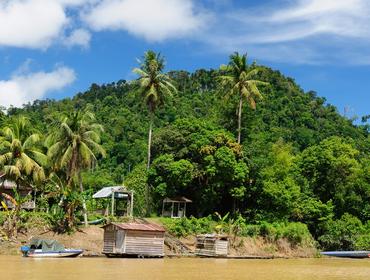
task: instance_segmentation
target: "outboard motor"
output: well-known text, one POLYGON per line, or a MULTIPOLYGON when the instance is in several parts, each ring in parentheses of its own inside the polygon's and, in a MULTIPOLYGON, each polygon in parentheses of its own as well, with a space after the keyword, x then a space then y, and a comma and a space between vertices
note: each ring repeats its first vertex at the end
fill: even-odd
POLYGON ((21 246, 21 251, 24 257, 27 257, 29 250, 30 252, 30 247, 28 246, 21 246))

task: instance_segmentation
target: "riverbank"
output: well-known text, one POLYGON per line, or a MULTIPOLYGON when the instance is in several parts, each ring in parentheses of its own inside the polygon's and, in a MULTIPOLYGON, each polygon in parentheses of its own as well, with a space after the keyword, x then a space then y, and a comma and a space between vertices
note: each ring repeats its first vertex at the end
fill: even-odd
MULTIPOLYGON (((20 255, 19 247, 27 243, 34 237, 41 237, 47 239, 55 239, 69 248, 80 248, 84 250, 84 256, 93 257, 103 256, 101 252, 103 247, 103 238, 104 230, 99 226, 90 226, 86 228, 82 227, 77 231, 71 234, 58 234, 54 232, 35 228, 25 234, 20 233, 16 239, 8 241, 0 241, 0 255, 20 255)), ((254 238, 246 237, 238 237, 231 241, 230 240, 229 255, 233 257, 248 256, 288 258, 302 258, 315 257, 318 251, 312 247, 308 247, 294 246, 284 239, 281 239, 276 242, 270 242, 261 237, 254 238)), ((195 251, 195 236, 193 235, 178 239, 187 246, 191 251, 195 251)), ((165 255, 172 256, 176 254, 167 245, 165 248, 165 255)))
POLYGON ((61 243, 67 248, 80 248, 84 249, 84 256, 103 256, 101 253, 103 246, 103 238, 104 230, 99 226, 90 226, 86 228, 82 228, 75 232, 70 234, 58 234, 52 231, 43 229, 35 229, 25 234, 18 234, 18 237, 15 239, 7 241, 0 241, 0 255, 16 255, 21 254, 19 250, 20 246, 26 244, 34 237, 39 237, 47 239, 53 239, 57 240, 61 243))

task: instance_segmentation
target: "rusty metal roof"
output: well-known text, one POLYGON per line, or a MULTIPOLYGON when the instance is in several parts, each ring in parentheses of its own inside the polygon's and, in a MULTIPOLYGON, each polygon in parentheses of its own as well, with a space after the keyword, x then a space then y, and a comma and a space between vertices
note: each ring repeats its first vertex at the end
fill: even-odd
MULTIPOLYGON (((161 232, 165 232, 165 229, 162 227, 156 224, 148 223, 110 223, 124 230, 131 230, 144 231, 161 232)), ((108 226, 110 224, 103 226, 104 227, 108 226)))

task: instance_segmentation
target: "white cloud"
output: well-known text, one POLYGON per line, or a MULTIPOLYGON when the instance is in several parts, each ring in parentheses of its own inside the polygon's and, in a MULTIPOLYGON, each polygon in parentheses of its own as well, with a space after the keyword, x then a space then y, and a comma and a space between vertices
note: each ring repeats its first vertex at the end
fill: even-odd
POLYGON ((236 50, 248 52, 261 59, 292 63, 331 63, 346 56, 346 63, 356 63, 364 56, 368 56, 370 47, 370 1, 366 0, 290 0, 277 3, 272 2, 268 5, 261 4, 249 9, 230 10, 219 14, 217 25, 212 27, 212 31, 204 34, 199 38, 208 44, 215 46, 215 50, 228 52, 236 50))
POLYGON ((298 63, 331 63, 339 58, 346 57, 346 62, 357 64, 369 64, 370 48, 370 0, 285 0, 264 2, 260 1, 251 5, 246 2, 243 9, 236 7, 233 0, 87 0, 0 0, 0 46, 34 48, 45 49, 54 44, 60 44, 68 47, 77 46, 87 49, 95 32, 110 30, 117 31, 117 36, 122 36, 122 30, 151 42, 161 42, 167 39, 187 39, 203 43, 207 51, 222 52, 247 51, 259 59, 298 63))
POLYGON ((170 38, 176 38, 188 35, 203 27, 207 16, 203 14, 196 13, 196 9, 193 1, 189 0, 101 0, 98 5, 92 7, 88 12, 83 15, 83 19, 93 29, 97 31, 106 30, 123 30, 135 35, 142 37, 150 41, 161 41, 170 38))
POLYGON ((71 26, 75 19, 67 14, 67 9, 77 9, 79 5, 84 5, 95 2, 95 0, 5 0, 0 0, 0 46, 16 47, 35 48, 45 49, 55 42, 59 42, 59 37, 64 37, 65 30, 71 26))
POLYGON ((369 38, 370 32, 370 4, 363 0, 301 0, 292 6, 284 9, 277 10, 269 14, 260 16, 256 21, 265 25, 263 35, 256 37, 256 41, 263 42, 280 42, 301 39, 320 34, 326 34, 349 37, 358 37, 369 38))
MULTIPOLYGON (((49 72, 21 73, 19 71, 8 80, 0 80, 0 106, 8 107, 12 105, 18 107, 22 106, 22 105, 35 100, 43 98, 47 94, 54 91, 60 90, 69 85, 76 79, 75 71, 67 67, 58 67, 53 72, 49 72)), ((25 66, 28 70, 28 65, 25 66)))
POLYGON ((72 32, 69 36, 65 38, 63 42, 65 45, 70 47, 75 46, 80 46, 84 48, 88 48, 90 43, 91 37, 91 33, 88 31, 84 29, 77 29, 73 31, 72 32))
POLYGON ((44 48, 50 45, 52 40, 56 38, 68 21, 61 4, 55 1, 35 0, 14 0, 10 1, 2 1, 0 4, 0 45, 20 47, 40 48, 44 48))

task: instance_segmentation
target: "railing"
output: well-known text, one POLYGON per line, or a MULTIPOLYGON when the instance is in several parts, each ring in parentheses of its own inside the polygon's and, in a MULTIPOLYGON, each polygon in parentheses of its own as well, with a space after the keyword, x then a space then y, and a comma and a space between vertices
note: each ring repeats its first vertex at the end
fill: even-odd
MULTIPOLYGON (((35 209, 36 206, 35 201, 26 201, 28 202, 24 202, 21 206, 22 209, 26 209, 30 210, 31 209, 35 209)), ((9 201, 5 201, 5 206, 6 204, 7 208, 12 209, 14 208, 14 204, 13 203, 9 201)), ((0 208, 3 208, 1 204, 0 203, 0 208)))

